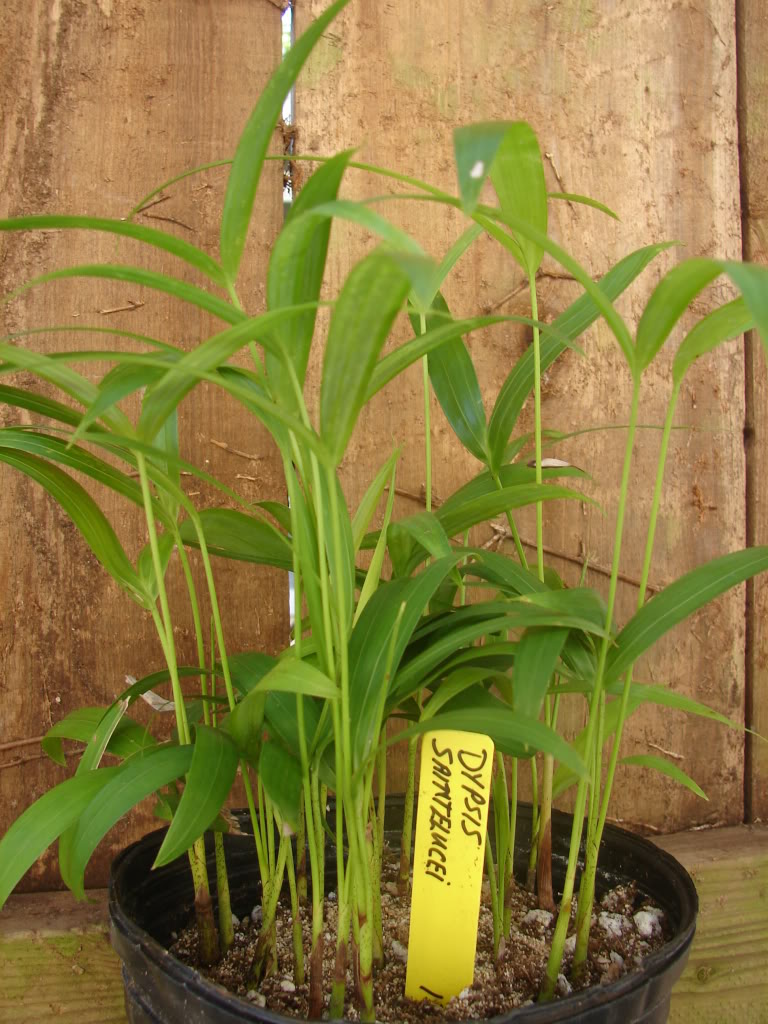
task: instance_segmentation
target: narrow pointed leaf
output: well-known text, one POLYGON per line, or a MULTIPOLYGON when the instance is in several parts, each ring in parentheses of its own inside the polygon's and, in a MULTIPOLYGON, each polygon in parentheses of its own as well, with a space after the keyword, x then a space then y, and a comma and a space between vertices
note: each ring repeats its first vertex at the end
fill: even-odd
POLYGON ((532 756, 539 751, 550 754, 579 777, 587 775, 583 761, 576 751, 557 733, 541 722, 518 714, 498 700, 498 709, 466 708, 454 711, 443 711, 424 723, 414 724, 393 738, 390 742, 400 741, 432 730, 455 729, 481 733, 490 736, 497 750, 515 756, 532 756))
POLYGON ((205 830, 218 813, 231 790, 238 764, 237 749, 225 732, 199 724, 196 728, 192 757, 183 792, 178 807, 152 867, 158 867, 168 863, 185 852, 205 830))
POLYGON ((350 715, 356 726, 353 738, 353 756, 355 769, 363 764, 378 740, 383 691, 387 686, 387 665, 391 655, 391 675, 395 673, 411 635, 425 609, 439 586, 460 560, 460 555, 452 555, 432 563, 416 576, 406 580, 395 580, 383 585, 374 593, 354 627, 349 645, 350 715), (394 650, 391 642, 397 629, 394 650))
POLYGON ((373 252, 354 267, 347 278, 331 318, 324 360, 320 397, 321 436, 328 445, 337 464, 341 459, 365 399, 370 379, 380 352, 409 289, 409 279, 398 264, 389 254, 380 249, 373 252))
POLYGON ((237 277, 265 156, 285 99, 314 46, 336 16, 347 4, 349 0, 336 0, 316 19, 293 45, 269 80, 251 114, 240 138, 230 172, 222 215, 220 237, 221 262, 228 280, 234 284, 237 277))
POLYGON ((541 250, 554 258, 557 263, 570 273, 592 298, 606 322, 617 342, 632 376, 638 373, 636 353, 628 326, 600 285, 595 282, 584 266, 544 232, 537 229, 525 218, 481 205, 473 218, 515 256, 519 246, 515 237, 510 236, 509 231, 530 243, 529 249, 533 251, 541 250))
POLYGON ((273 668, 262 677, 250 692, 283 692, 334 700, 338 695, 336 684, 321 671, 308 662, 291 656, 286 656, 277 661, 273 668))
POLYGON ((718 264, 711 260, 702 258, 694 258, 679 263, 663 277, 652 293, 644 309, 637 327, 636 348, 640 368, 645 369, 652 361, 673 328, 692 300, 721 272, 718 264))
MULTIPOLYGON (((46 355, 4 343, 0 343, 0 356, 4 361, 3 370, 23 369, 31 372, 59 388, 65 393, 86 407, 98 398, 97 386, 72 369, 63 362, 46 355)), ((120 429, 126 426, 131 427, 125 414, 119 413, 112 418, 109 425, 114 429, 120 429)))
POLYGON ((542 705, 568 633, 566 629, 545 629, 540 627, 526 630, 518 642, 513 681, 514 685, 514 709, 523 714, 536 719, 540 713, 542 705))
POLYGON ((69 779, 52 788, 21 814, 0 840, 0 909, 13 889, 25 873, 65 829, 74 824, 89 808, 96 795, 122 770, 116 767, 102 769, 69 779))
POLYGON ((122 281, 154 290, 174 296, 182 301, 211 313, 226 322, 236 324, 247 318, 244 313, 226 301, 198 287, 171 276, 144 269, 126 265, 104 264, 89 264, 64 268, 38 276, 26 282, 4 299, 22 294, 30 289, 51 281, 78 277, 122 281))
POLYGON ((243 695, 249 694, 256 685, 276 664, 276 658, 261 651, 257 650, 230 654, 228 658, 229 668, 234 687, 243 695))
POLYGON ((493 668, 489 667, 465 666, 450 673, 444 678, 424 706, 419 721, 425 722, 432 718, 450 701, 465 690, 495 675, 493 668))
POLYGON ((70 517, 97 558, 117 583, 142 605, 146 607, 148 596, 138 576, 131 565, 114 531, 96 503, 81 486, 56 467, 32 455, 22 452, 0 448, 0 461, 19 470, 44 487, 70 517))
POLYGON ((397 448, 379 470, 363 496, 352 519, 352 528, 355 552, 358 551, 375 512, 382 494, 389 481, 390 487, 390 493, 393 486, 394 472, 395 465, 401 454, 401 449, 397 448))
POLYGON ((742 335, 754 326, 754 319, 742 297, 719 307, 707 315, 692 328, 678 348, 673 363, 673 379, 677 384, 682 380, 692 363, 701 356, 711 351, 723 341, 742 335))
MULTIPOLYGON (((442 516, 452 516, 459 513, 466 502, 498 492, 500 488, 491 472, 486 470, 471 479, 451 495, 443 500, 440 507, 442 516)), ((536 483, 536 469, 523 463, 501 465, 497 475, 502 489, 518 485, 536 483)), ((546 481, 565 477, 584 478, 588 475, 577 467, 566 466, 564 467, 544 467, 542 471, 542 479, 546 481)))
MULTIPOLYGON (((431 351, 428 357, 430 382, 447 419, 460 441, 475 457, 484 462, 488 459, 487 427, 482 396, 472 360, 461 336, 456 336, 431 351)), ((443 325, 450 316, 450 312, 443 296, 438 292, 431 307, 443 315, 439 317, 427 315, 425 319, 425 332, 443 325)), ((420 317, 411 313, 410 322, 417 335, 420 330, 420 317)))
MULTIPOLYGON (((282 355, 280 344, 274 340, 272 329, 315 306, 311 304, 275 310, 250 318, 238 312, 237 319, 231 327, 207 339, 176 362, 153 388, 144 401, 139 424, 140 435, 146 439, 153 438, 183 398, 205 375, 218 369, 240 350, 255 341, 266 348, 271 348, 278 356, 282 355)), ((230 383, 222 380, 222 387, 230 383)))
POLYGON ((560 192, 549 192, 547 196, 551 199, 563 200, 572 203, 576 203, 593 208, 607 215, 616 220, 620 220, 619 216, 610 208, 606 205, 590 197, 580 194, 560 192))
POLYGON ((197 269, 219 285, 225 285, 224 274, 219 264, 204 252, 182 239, 163 231, 134 223, 129 220, 79 216, 49 215, 39 215, 0 220, 0 231, 31 230, 59 230, 82 229, 126 236, 167 252, 178 257, 197 269))
POLYGON ((80 414, 68 406, 55 400, 33 392, 5 385, 0 385, 0 405, 26 409, 38 415, 75 427, 81 422, 80 414))
POLYGON ((582 501, 590 501, 584 494, 572 489, 552 484, 538 485, 534 483, 510 486, 469 500, 461 507, 446 513, 439 507, 436 514, 448 536, 452 537, 479 523, 484 522, 509 510, 534 504, 538 501, 549 501, 563 499, 574 499, 582 501))
POLYGON ((637 334, 638 357, 643 368, 648 366, 689 304, 707 284, 723 273, 727 274, 739 289, 760 333, 764 346, 768 353, 768 268, 746 263, 698 258, 693 258, 678 264, 662 278, 649 299, 638 325, 637 334))
POLYGON ((500 146, 509 128, 509 122, 486 122, 462 126, 454 130, 454 154, 460 195, 465 213, 471 214, 477 204, 483 187, 500 146))
POLYGON ((277 809, 280 817, 294 833, 298 828, 302 794, 302 776, 300 762, 287 751, 281 743, 269 740, 262 745, 258 768, 258 776, 269 798, 277 809))
MULTIPOLYGON (((293 568, 291 544, 282 533, 264 519, 235 510, 222 508, 201 510, 199 517, 208 551, 212 554, 227 558, 267 565, 288 570, 293 568)), ((192 547, 199 547, 199 541, 194 524, 186 519, 179 528, 182 541, 192 547)))
POLYGON ((399 520, 391 525, 388 532, 388 547, 392 561, 394 575, 399 576, 410 575, 414 568, 428 555, 439 559, 453 554, 450 542, 438 518, 432 512, 422 512, 399 520))
MULTIPOLYGON (((353 624, 357 622, 371 597, 380 584, 382 569, 387 551, 388 535, 394 503, 395 493, 395 466, 393 457, 387 465, 391 467, 389 490, 383 520, 374 551, 365 575, 365 580, 361 589, 355 610, 353 624)), ((356 543, 355 554, 359 548, 362 538, 356 543)))
MULTIPOLYGON (((105 375, 100 383, 98 397, 86 410, 72 440, 78 440, 91 425, 101 419, 104 413, 111 411, 118 402, 130 394, 153 385, 162 377, 165 371, 159 366, 144 366, 131 363, 125 363, 115 367, 105 375)), ((163 359, 170 364, 177 362, 183 356, 181 352, 167 354, 163 359)))
MULTIPOLYGON (((267 308, 274 309, 318 300, 323 280, 332 220, 326 217, 302 217, 303 213, 336 197, 344 173, 352 154, 350 150, 339 154, 323 164, 308 180, 292 205, 288 221, 278 237, 270 256, 267 278, 267 308)), ((281 326, 278 333, 279 341, 293 367, 299 386, 303 387, 318 309, 309 307, 304 313, 281 326)), ((297 399, 285 374, 283 362, 267 352, 266 367, 273 390, 293 408, 297 399)))
MULTIPOLYGON (((62 744, 63 738, 88 744, 95 734, 109 709, 98 707, 79 708, 70 713, 50 728, 41 742, 42 749, 55 763, 66 765, 62 744)), ((125 716, 121 716, 108 739, 106 750, 117 757, 126 758, 139 751, 155 744, 155 740, 148 728, 125 716)))
MULTIPOLYGON (((137 561, 137 571, 143 585, 152 601, 156 601, 159 590, 159 582, 156 575, 151 545, 147 543, 139 554, 137 561)), ((158 545, 160 556, 160 561, 164 580, 166 570, 175 546, 175 539, 171 533, 164 533, 159 536, 158 545)))
POLYGON ((442 259, 437 272, 437 277, 440 287, 458 261, 471 245, 482 233, 482 228, 476 224, 471 224, 457 239, 442 259))
POLYGON ((739 551, 723 556, 695 569, 666 587, 641 608, 620 632, 607 657, 605 679, 609 683, 623 675, 645 651, 649 649, 660 637, 725 591, 768 569, 768 545, 739 551))
POLYGON ((490 316, 474 318, 446 323, 429 330, 423 335, 419 334, 383 357, 377 364, 367 391, 366 400, 370 398, 411 365, 443 344, 474 330, 500 323, 514 322, 529 325, 536 324, 543 330, 548 327, 545 323, 518 316, 490 316))
MULTIPOLYGON (((496 154, 491 170, 491 178, 503 213, 508 216, 518 217, 543 234, 547 233, 547 193, 543 165, 537 137, 531 127, 525 121, 509 124, 496 154)), ((516 239, 523 257, 522 265, 529 277, 533 276, 539 268, 543 253, 541 248, 530 238, 516 233, 516 239)))
POLYGON ((670 778, 674 781, 684 786, 700 798, 708 800, 707 796, 695 781, 676 764, 668 759, 653 755, 632 755, 620 759, 620 763, 626 765, 634 765, 650 769, 660 773, 670 778))
POLYGON ((27 453, 40 459, 58 463, 74 471, 81 473, 106 486, 139 507, 143 507, 143 500, 140 486, 129 476, 85 449, 75 446, 60 437, 53 436, 39 432, 10 427, 0 430, 0 449, 27 453))
MULTIPOLYGON (((66 862, 60 862, 62 878, 78 898, 84 898, 83 878, 86 866, 97 845, 111 827, 139 802, 171 782, 184 776, 190 765, 193 747, 189 746, 163 746, 135 756, 118 768, 90 803, 88 810, 77 823, 66 862)), ((89 773, 87 777, 96 776, 106 769, 89 773)))
MULTIPOLYGON (((667 688, 657 684, 644 684, 632 682, 631 687, 631 701, 636 707, 644 703, 652 703, 702 717, 719 723, 727 727, 742 730, 743 725, 703 703, 695 700, 687 695, 667 688)), ((611 688, 616 694, 620 692, 621 685, 618 680, 611 688)))
MULTIPOLYGON (((534 380, 534 352, 530 347, 518 361, 501 388, 489 422, 489 440, 492 456, 491 469, 498 470, 503 463, 506 446, 528 395, 532 392, 534 380)), ((609 300, 614 300, 630 285, 658 254, 668 248, 669 242, 642 248, 625 257, 599 280, 600 287, 609 300)), ((590 295, 585 293, 556 318, 552 326, 560 334, 572 341, 581 335, 600 316, 600 310, 590 295)), ((541 338, 541 370, 548 368, 566 347, 556 336, 545 329, 541 338)))
POLYGON ((267 698, 267 693, 254 687, 243 699, 238 702, 233 710, 221 723, 221 728, 230 736, 240 755, 254 765, 258 763, 262 740, 262 728, 267 698))

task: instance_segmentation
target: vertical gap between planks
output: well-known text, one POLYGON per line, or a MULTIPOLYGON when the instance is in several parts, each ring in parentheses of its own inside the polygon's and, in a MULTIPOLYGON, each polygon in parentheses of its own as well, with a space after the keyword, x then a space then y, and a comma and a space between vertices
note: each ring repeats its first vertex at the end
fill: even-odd
MULTIPOLYGON (((745 499, 745 526, 747 547, 756 544, 756 510, 757 494, 756 479, 758 452, 755 442, 755 395, 754 379, 756 352, 756 340, 754 330, 745 335, 744 381, 745 397, 744 445, 746 478, 745 499)), ((751 253, 748 184, 746 172, 746 119, 747 86, 745 43, 745 0, 735 0, 735 28, 737 71, 737 122, 742 246, 742 259, 749 260, 751 253)), ((754 691, 755 681, 754 658, 756 606, 754 580, 750 579, 746 582, 745 605, 745 726, 748 731, 754 724, 754 691)), ((752 775, 754 767, 753 736, 746 730, 744 734, 743 810, 745 823, 751 822, 754 816, 752 775)))

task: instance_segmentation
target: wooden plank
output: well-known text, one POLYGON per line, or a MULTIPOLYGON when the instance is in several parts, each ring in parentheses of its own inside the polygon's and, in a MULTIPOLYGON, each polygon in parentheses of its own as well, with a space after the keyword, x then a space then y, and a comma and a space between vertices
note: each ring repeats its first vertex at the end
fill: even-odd
MULTIPOLYGON (((745 258, 768 264, 768 77, 765 55, 768 46, 768 8, 758 0, 737 0, 737 28, 739 87, 739 127, 742 185, 742 215, 745 258)), ((768 379, 765 353, 754 333, 750 336, 747 351, 746 380, 747 414, 745 428, 747 463, 748 538, 751 543, 764 543, 768 533, 768 379)), ((747 623, 747 682, 746 709, 747 725, 763 736, 768 735, 768 581, 763 577, 755 580, 748 588, 747 623)), ((768 820, 768 744, 748 735, 746 748, 745 809, 748 820, 768 820)))
MULTIPOLYGON (((768 1015, 768 827, 740 827, 690 832, 657 838, 658 844, 676 857, 692 872, 700 898, 700 916, 689 962, 673 993, 670 1024, 727 1024, 736 1020, 745 1024, 766 1024, 768 1015)), ((26 1024, 55 1015, 60 1024, 125 1024, 118 960, 107 944, 106 890, 92 890, 87 903, 77 903, 66 893, 13 895, 0 916, 0 970, 4 983, 0 988, 0 1024, 26 1024)))
MULTIPOLYGON (((42 212, 79 213, 123 217, 144 194, 174 174, 206 162, 229 157, 257 95, 281 56, 280 8, 267 0, 233 0, 226 4, 159 4, 150 0, 103 0, 85 5, 71 0, 8 0, 0 8, 0 50, 15 57, 0 67, 0 207, 3 216, 42 212)), ((108 704, 124 688, 126 675, 140 677, 162 667, 162 654, 150 621, 112 584, 58 507, 38 488, 4 466, 0 472, 0 572, 6 597, 0 610, 0 676, 4 685, 0 732, 0 834, 35 797, 67 774, 38 755, 39 747, 27 743, 75 707, 108 704)), ((48 324, 83 325, 138 331, 190 347, 221 325, 165 296, 118 283, 87 280, 40 288, 2 307, 2 334, 48 324)), ((182 455, 223 478, 249 499, 284 497, 270 440, 233 404, 206 386, 184 405, 181 416, 182 455), (214 442, 253 455, 246 460, 214 442)), ((4 293, 35 274, 68 264, 146 260, 151 269, 198 279, 174 259, 143 254, 131 241, 73 231, 2 236, 0 289, 4 293)), ((287 581, 282 573, 215 565, 228 645, 235 650, 260 646, 273 651, 287 639, 287 581)), ((148 210, 141 223, 171 231, 217 254, 219 214, 228 171, 221 167, 171 187, 164 202, 148 210)), ((255 313, 264 308, 263 280, 269 248, 282 222, 282 170, 275 162, 266 169, 254 214, 254 229, 239 285, 244 306, 255 313)), ((104 884, 112 853, 152 825, 146 808, 132 822, 118 825, 95 858, 88 882, 104 884)), ((145 543, 145 530, 132 507, 105 497, 105 508, 131 556, 145 543)), ((170 569, 171 599, 181 606, 176 635, 182 661, 195 659, 194 637, 178 565, 170 569)), ((119 338, 53 335, 33 340, 51 353, 69 346, 121 346, 119 338)), ((33 870, 27 884, 50 888, 58 883, 54 856, 49 852, 33 870)), ((221 499, 186 476, 182 482, 203 506, 221 499)), ((202 601, 203 622, 209 622, 208 602, 202 601)))
POLYGON ((759 826, 734 828, 681 834, 661 838, 656 841, 686 866, 695 881, 700 901, 697 931, 688 964, 674 991, 669 1024, 724 1024, 733 1020, 750 1024, 764 1024, 768 1019, 768 829, 759 826))
POLYGON ((68 892, 12 896, 0 920, 0 972, 4 980, 0 992, 0 1021, 4 1024, 27 1024, 46 1019, 55 1019, 64 1024, 126 1024, 119 959, 110 946, 106 918, 106 890, 89 893, 89 903, 75 903, 68 892))
MULTIPOLYGON (((639 245, 675 237, 686 243, 685 256, 708 252, 740 257, 734 13, 732 0, 587 4, 573 0, 544 4, 531 0, 492 0, 480 5, 445 4, 437 11, 427 0, 358 0, 331 26, 297 84, 298 152, 325 154, 356 145, 360 159, 395 168, 455 192, 451 132, 456 125, 488 119, 528 119, 541 139, 549 188, 591 194, 620 212, 621 224, 569 204, 551 204, 552 234, 598 274, 639 245)), ((675 438, 657 539, 653 583, 662 585, 707 558, 744 545, 743 362, 739 344, 697 366, 684 388, 675 438)), ((619 820, 664 832, 695 823, 736 823, 743 819, 743 739, 739 732, 651 709, 637 713, 626 739, 626 753, 669 751, 709 794, 708 803, 652 774, 626 768, 619 777, 613 812, 619 820)), ((744 595, 737 590, 668 637, 638 672, 640 679, 664 681, 742 721, 744 702, 744 595)), ((546 508, 545 529, 549 545, 569 558, 551 560, 570 584, 577 580, 584 551, 595 566, 609 566, 624 433, 610 430, 572 439, 559 453, 595 476, 594 495, 606 511, 546 508)), ((629 380, 611 336, 600 326, 586 337, 587 361, 569 352, 544 381, 544 424, 563 431, 586 426, 618 427, 628 420, 629 380)), ((418 366, 363 415, 344 468, 346 492, 353 504, 394 442, 406 443, 397 484, 418 499, 424 483, 421 370, 418 366)), ((458 314, 529 311, 519 273, 494 244, 484 241, 461 263, 445 289, 450 306, 458 314)), ((641 482, 628 513, 623 567, 630 577, 639 578, 658 433, 644 430, 637 444, 635 480, 641 482)), ((469 342, 489 405, 527 341, 524 332, 505 325, 476 336, 469 342)), ((430 253, 440 258, 457 236, 460 222, 434 208, 389 202, 382 209, 417 236, 430 253)), ((434 487, 444 497, 480 468, 469 456, 461 456, 433 401, 434 487)), ((538 290, 542 318, 552 318, 578 293, 553 263, 545 262, 538 290)), ((643 397, 642 423, 660 424, 670 384, 670 353, 649 371, 643 397)), ((337 228, 327 284, 333 295, 350 263, 371 240, 337 228)), ((620 305, 634 323, 655 275, 678 257, 670 253, 620 305)), ((381 194, 391 185, 351 175, 346 195, 381 194)), ((623 582, 618 595, 618 622, 626 621, 637 603, 636 587, 623 582)), ((296 10, 299 30, 325 6, 325 0, 309 0, 296 10)), ((531 515, 519 516, 520 531, 527 540, 535 536, 531 515)), ((580 703, 565 712, 572 729, 582 722, 580 703)), ((404 784, 402 754, 391 775, 395 788, 404 784)), ((590 570, 587 582, 606 590, 604 574, 590 570)), ((518 430, 532 429, 532 410, 526 408, 518 430)), ((419 503, 402 498, 399 513, 416 511, 419 503)), ((697 315, 709 308, 712 296, 695 303, 697 315)), ((722 302, 728 289, 717 285, 713 293, 722 302)), ((492 539, 486 530, 473 538, 480 544, 492 539)))

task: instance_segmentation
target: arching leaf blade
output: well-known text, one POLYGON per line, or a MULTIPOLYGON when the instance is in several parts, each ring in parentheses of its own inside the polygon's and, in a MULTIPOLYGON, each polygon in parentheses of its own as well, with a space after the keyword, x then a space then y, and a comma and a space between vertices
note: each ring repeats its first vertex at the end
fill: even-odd
POLYGON ((135 223, 130 220, 82 216, 54 215, 37 215, 0 220, 0 231, 31 230, 59 230, 82 229, 129 237, 143 243, 162 250, 181 259, 221 286, 225 285, 224 273, 218 263, 202 250, 180 238, 169 233, 135 223))
MULTIPOLYGON (((530 125, 521 121, 509 124, 496 153, 490 173, 502 212, 507 216, 519 218, 546 236, 548 223, 547 194, 543 164, 537 137, 530 125)), ((523 268, 531 278, 538 269, 544 252, 532 237, 515 232, 515 237, 523 258, 523 268)), ((517 258, 514 248, 510 249, 513 255, 517 258)))
POLYGON ((740 336, 753 327, 755 319, 749 311, 743 298, 739 298, 721 306, 709 313, 692 328, 681 343, 675 355, 673 363, 673 379, 675 383, 681 382, 687 371, 695 360, 711 351, 724 341, 740 336))
MULTIPOLYGON (((88 806, 88 813, 80 818, 75 828, 67 862, 60 864, 63 879, 76 896, 84 898, 83 880, 86 865, 99 842, 111 827, 136 804, 169 783, 184 776, 191 764, 192 746, 162 746, 136 755, 119 767, 99 790, 88 806)), ((100 773, 93 772, 84 777, 93 777, 100 773)))
POLYGON ((341 459, 366 396, 372 373, 384 342, 409 290, 409 278, 395 259, 381 248, 373 251, 352 269, 342 289, 331 318, 325 352, 320 395, 321 436, 330 449, 336 463, 341 459))
POLYGON ((185 852, 213 821, 230 792, 238 765, 237 749, 224 731, 198 724, 195 731, 195 738, 191 760, 180 802, 152 867, 158 867, 168 863, 185 852))
POLYGON ((171 295, 190 305, 197 307, 213 314, 228 323, 239 323, 247 316, 234 306, 203 289, 166 274, 126 265, 106 264, 87 264, 60 269, 32 278, 3 298, 4 302, 33 288, 50 281, 82 277, 121 281, 145 287, 171 295))
POLYGON ((768 569, 768 546, 750 548, 725 555, 697 568, 670 584, 639 609, 619 633, 606 661, 605 682, 610 682, 623 675, 645 651, 649 649, 660 637, 725 591, 768 569))
MULTIPOLYGON (((302 216, 314 208, 336 198, 341 181, 352 154, 349 149, 323 163, 302 188, 291 208, 289 216, 272 249, 267 274, 267 303, 270 310, 319 300, 324 273, 332 220, 325 216, 302 216)), ((292 363, 298 385, 303 387, 315 325, 317 309, 313 307, 279 327, 279 338, 287 359, 292 363)), ((284 380, 285 370, 282 360, 267 352, 266 366, 272 388, 291 407, 295 406, 297 399, 289 380, 284 380)))
POLYGON ((461 710, 440 712, 427 722, 414 724, 389 741, 396 742, 437 729, 455 729, 481 733, 490 736, 497 750, 516 756, 532 756, 539 751, 550 754, 558 761, 569 768, 577 777, 584 777, 587 772, 581 757, 559 734, 541 722, 518 714, 498 700, 499 708, 465 708, 461 710))
MULTIPOLYGON (((428 358, 429 377, 435 394, 448 421, 464 447, 480 461, 487 462, 488 458, 487 425, 482 397, 473 362, 461 336, 457 335, 430 351, 428 358)), ((432 303, 432 309, 437 310, 440 316, 427 314, 425 318, 425 331, 443 326, 450 316, 450 312, 442 293, 438 291, 432 303)), ((410 312, 410 321, 415 333, 420 334, 420 317, 410 312)))
MULTIPOLYGON (((491 468, 498 471, 503 463, 506 446, 526 399, 532 390, 534 378, 534 361, 533 350, 529 348, 518 361, 501 388, 489 421, 489 440, 492 456, 491 468)), ((615 300, 629 286, 659 253, 670 247, 671 243, 661 243, 636 250, 621 260, 599 280, 600 287, 609 300, 615 300)), ((600 310, 590 295, 586 292, 557 317, 552 326, 559 334, 572 341, 585 331, 600 315, 600 310)), ((545 371, 564 350, 565 345, 545 327, 541 339, 541 369, 545 371)))
POLYGON ((117 583, 145 608, 148 597, 138 576, 134 570, 113 529, 98 506, 82 486, 56 467, 34 455, 0 447, 0 461, 19 470, 42 486, 61 506, 78 529, 96 557, 117 583))
POLYGON ((697 796, 705 800, 709 799, 699 785, 685 772, 676 764, 668 759, 654 755, 630 755, 620 759, 619 763, 625 765, 634 765, 655 771, 682 785, 697 796))
POLYGON ((537 718, 568 635, 568 629, 535 627, 525 631, 518 642, 513 681, 515 710, 530 717, 537 718))
POLYGON ((122 769, 116 767, 103 769, 68 779, 49 790, 22 813, 11 826, 0 841, 0 908, 4 904, 13 889, 25 873, 62 832, 75 823, 86 810, 97 795, 115 776, 122 769))
POLYGON ((251 217, 252 210, 265 156, 286 97, 316 43, 339 12, 345 7, 349 0, 335 0, 307 29, 291 48, 269 80, 253 110, 240 137, 229 175, 221 222, 220 237, 221 263, 227 278, 232 285, 236 281, 251 217))
MULTIPOLYGON (((266 565, 288 570, 293 568, 292 552, 290 542, 282 533, 264 519, 246 514, 236 509, 204 509, 198 515, 209 553, 220 557, 266 565)), ((180 524, 181 539, 189 546, 198 547, 199 541, 194 524, 188 519, 180 524)))
POLYGON ((477 204, 483 187, 500 146, 509 128, 509 122, 481 122, 455 128, 453 135, 455 163, 460 194, 464 211, 470 215, 477 204))

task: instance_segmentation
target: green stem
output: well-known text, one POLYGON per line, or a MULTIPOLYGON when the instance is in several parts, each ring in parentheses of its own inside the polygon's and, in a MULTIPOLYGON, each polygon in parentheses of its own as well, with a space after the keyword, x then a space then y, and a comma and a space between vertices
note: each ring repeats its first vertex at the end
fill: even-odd
POLYGON ((511 769, 511 779, 509 809, 509 836, 507 858, 505 868, 505 901, 503 923, 503 933, 506 939, 511 936, 511 910, 512 892, 515 884, 514 875, 514 859, 516 836, 518 789, 518 758, 512 758, 511 769))
MULTIPOLYGON (((542 485, 542 435, 541 412, 541 373, 540 332, 538 326, 534 323, 533 330, 534 370, 535 466, 536 481, 537 485, 542 485)), ((537 570, 540 581, 544 581, 543 540, 543 501, 536 501, 537 570)), ((529 275, 529 284, 531 308, 531 316, 534 321, 538 321, 538 305, 535 272, 529 275)))
POLYGON ((302 927, 297 882, 292 847, 289 841, 287 845, 287 868, 292 918, 292 930, 294 961, 294 981, 297 986, 304 984, 304 961, 302 927))
MULTIPOLYGON (((594 832, 594 841, 589 850, 579 894, 579 911, 577 919, 577 939, 574 953, 573 970, 575 977, 584 972, 588 950, 589 928, 594 897, 597 854, 605 825, 617 765, 624 725, 626 720, 634 665, 627 670, 621 696, 621 705, 609 759, 599 812, 594 832), (591 849, 596 851, 590 856, 591 849)), ((666 415, 659 455, 637 603, 638 610, 643 606, 648 584, 668 448, 680 386, 679 382, 674 385, 666 415)))
MULTIPOLYGON (((505 515, 521 566, 527 570, 528 564, 519 534, 513 518, 509 510, 506 510, 505 515)), ((492 476, 498 490, 502 490, 503 488, 499 474, 493 471, 492 476)))
POLYGON ((307 876, 306 871, 307 853, 306 820, 303 803, 303 795, 299 813, 299 818, 296 838, 297 860, 297 891, 299 903, 303 905, 306 901, 307 897, 307 876))
POLYGON ((418 746, 418 737, 411 737, 408 742, 408 761, 406 790, 404 800, 403 823, 401 836, 400 855, 398 878, 398 889, 402 895, 406 895, 409 889, 410 881, 411 857, 415 795, 416 762, 418 746))
POLYGON ((209 966, 217 962, 220 954, 218 934, 216 928, 209 885, 204 841, 201 836, 188 851, 188 855, 193 879, 195 916, 198 933, 199 952, 200 960, 203 966, 209 966))
MULTIPOLYGON (((191 739, 184 699, 179 678, 171 615, 164 578, 164 571, 160 554, 146 462, 143 453, 137 452, 136 457, 149 540, 162 618, 158 614, 154 603, 150 609, 163 649, 171 681, 179 742, 190 745, 191 739)), ((189 851, 195 896, 195 910, 199 936, 200 957, 203 964, 208 965, 217 961, 219 954, 219 946, 210 894, 204 843, 200 837, 189 851)))
POLYGON ((486 831, 485 854, 485 865, 490 888, 490 901, 492 914, 494 956, 498 958, 501 938, 502 937, 503 911, 499 904, 493 853, 491 847, 490 835, 486 831))
MULTIPOLYGON (((592 762, 599 715, 599 709, 603 686, 604 671, 608 650, 612 642, 611 635, 620 561, 624 521, 628 496, 631 461, 636 431, 639 403, 639 379, 634 379, 630 418, 627 435, 614 538, 614 550, 606 613, 605 634, 602 640, 592 695, 585 739, 585 755, 588 765, 592 762)), ((578 782, 568 862, 564 883, 560 910, 555 928, 545 977, 539 999, 546 1000, 552 998, 561 966, 570 914, 578 855, 586 805, 587 780, 581 778, 578 782)), ((590 858, 590 842, 587 846, 587 857, 590 858)), ((594 846, 595 835, 591 839, 594 846)))
POLYGON ((354 879, 359 935, 360 989, 362 1004, 360 1008, 361 1021, 370 1022, 375 1021, 373 994, 373 906, 369 865, 366 852, 364 808, 360 799, 352 797, 350 792, 350 811, 347 818, 349 824, 348 833, 350 844, 350 858, 353 862, 355 874, 354 879))
POLYGON ((526 888, 533 891, 535 882, 538 853, 539 807, 539 794, 537 765, 535 756, 530 759, 531 772, 532 809, 531 832, 531 845, 526 882, 526 888))
MULTIPOLYGON (((424 355, 422 359, 424 418, 425 468, 425 501, 426 511, 430 512, 432 508, 432 467, 431 444, 431 394, 429 377, 428 356, 424 355)), ((419 314, 419 328, 421 336, 426 333, 426 318, 424 314, 419 314)))
POLYGON ((222 951, 226 952, 234 941, 234 931, 228 878, 224 848, 223 833, 216 831, 214 835, 215 862, 216 866, 219 931, 221 941, 222 951))
POLYGON ((290 838, 286 835, 281 835, 276 862, 275 874, 270 885, 268 897, 262 901, 262 923, 251 972, 251 980, 258 985, 265 975, 273 973, 277 969, 276 952, 273 933, 278 902, 283 880, 290 838))

